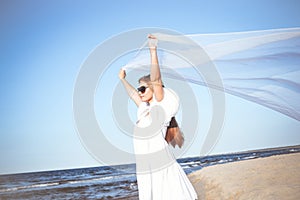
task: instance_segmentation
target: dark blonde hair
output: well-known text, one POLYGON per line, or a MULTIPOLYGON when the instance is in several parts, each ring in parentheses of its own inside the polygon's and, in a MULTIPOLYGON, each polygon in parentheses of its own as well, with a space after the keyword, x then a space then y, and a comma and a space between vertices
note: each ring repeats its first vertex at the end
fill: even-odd
POLYGON ((175 148, 176 144, 177 145, 181 148, 184 142, 184 137, 182 131, 181 131, 175 118, 176 117, 172 117, 168 127, 167 128, 166 137, 165 135, 165 140, 169 143, 175 148))
MULTIPOLYGON (((170 121, 169 125, 167 128, 166 137, 165 135, 165 140, 175 148, 176 144, 177 145, 181 148, 184 142, 184 139, 183 134, 180 129, 176 120, 175 117, 172 117, 170 121)), ((138 80, 139 84, 141 82, 143 82, 147 83, 150 88, 152 89, 151 79, 150 74, 142 77, 138 80)), ((164 85, 163 86, 164 88, 164 85)))
POLYGON ((151 82, 150 74, 148 75, 146 75, 142 77, 138 80, 139 84, 141 82, 145 82, 150 84, 151 82))

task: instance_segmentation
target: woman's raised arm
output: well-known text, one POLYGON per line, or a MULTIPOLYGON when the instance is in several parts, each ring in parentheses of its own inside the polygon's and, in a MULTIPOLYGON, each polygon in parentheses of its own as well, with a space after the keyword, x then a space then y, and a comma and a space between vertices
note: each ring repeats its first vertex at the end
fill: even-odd
POLYGON ((129 96, 135 103, 138 107, 142 101, 136 89, 125 79, 126 75, 126 71, 123 69, 121 69, 119 73, 119 77, 129 96))
POLYGON ((164 96, 163 86, 159 64, 157 54, 157 47, 154 41, 158 39, 156 37, 152 35, 148 35, 149 41, 149 46, 151 61, 151 65, 150 76, 151 82, 153 86, 153 90, 154 92, 155 98, 158 102, 162 100, 164 96))

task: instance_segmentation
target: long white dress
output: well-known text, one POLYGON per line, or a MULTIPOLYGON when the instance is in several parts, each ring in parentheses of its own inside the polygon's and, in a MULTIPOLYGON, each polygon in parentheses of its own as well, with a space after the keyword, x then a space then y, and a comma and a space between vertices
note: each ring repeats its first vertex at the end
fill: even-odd
POLYGON ((197 195, 193 187, 182 168, 177 162, 174 156, 170 150, 170 147, 165 139, 166 130, 172 117, 177 113, 179 106, 179 99, 173 91, 169 89, 164 89, 164 99, 158 103, 155 99, 151 104, 144 102, 138 107, 138 121, 134 133, 134 148, 136 156, 137 180, 140 200, 192 200, 197 199, 197 195))

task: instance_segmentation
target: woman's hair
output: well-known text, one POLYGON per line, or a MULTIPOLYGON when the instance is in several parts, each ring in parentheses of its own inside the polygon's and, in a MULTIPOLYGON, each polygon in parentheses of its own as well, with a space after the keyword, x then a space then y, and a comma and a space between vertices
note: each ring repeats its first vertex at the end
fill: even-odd
POLYGON ((175 117, 172 117, 168 127, 167 128, 166 137, 165 135, 165 140, 169 143, 175 148, 176 144, 177 145, 181 148, 183 144, 184 140, 183 134, 180 129, 176 120, 175 117))
MULTIPOLYGON (((172 117, 168 127, 167 128, 166 137, 165 135, 165 140, 169 143, 175 148, 176 144, 177 145, 181 148, 183 144, 184 140, 183 134, 180 129, 176 120, 175 117, 172 117)), ((144 82, 147 83, 150 87, 151 85, 151 81, 150 74, 142 77, 138 80, 139 84, 140 82, 144 82)), ((163 86, 164 88, 164 85, 163 86)))
POLYGON ((150 83, 151 82, 150 75, 151 74, 147 75, 146 75, 142 77, 138 80, 139 83, 142 82, 150 83))
MULTIPOLYGON (((147 83, 150 87, 152 87, 150 74, 143 76, 140 78, 139 77, 138 83, 143 82, 147 83)), ((162 87, 164 87, 163 83, 162 82, 162 87)))

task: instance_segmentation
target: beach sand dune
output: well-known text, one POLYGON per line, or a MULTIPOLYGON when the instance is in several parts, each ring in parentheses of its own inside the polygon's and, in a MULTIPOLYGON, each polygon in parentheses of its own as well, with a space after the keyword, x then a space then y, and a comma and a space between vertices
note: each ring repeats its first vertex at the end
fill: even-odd
POLYGON ((244 200, 254 199, 263 200, 300 200, 300 153, 292 153, 294 154, 279 155, 268 157, 223 164, 207 167, 188 175, 197 192, 199 199, 212 200, 216 200, 220 199, 225 200, 237 200, 235 199, 244 200))

